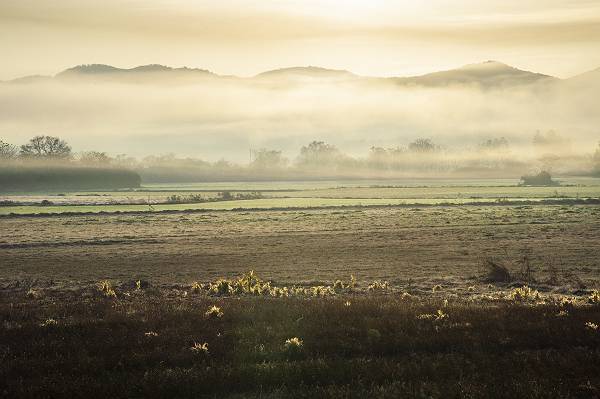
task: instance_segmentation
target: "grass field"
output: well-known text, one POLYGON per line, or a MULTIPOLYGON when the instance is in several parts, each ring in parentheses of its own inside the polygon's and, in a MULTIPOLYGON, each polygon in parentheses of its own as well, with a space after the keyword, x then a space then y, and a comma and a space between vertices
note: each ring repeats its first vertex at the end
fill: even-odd
POLYGON ((221 210, 290 209, 345 207, 366 207, 389 206, 422 205, 432 206, 437 205, 457 205, 466 204, 470 205, 481 203, 489 204, 495 201, 507 203, 516 203, 543 202, 550 200, 560 202, 564 202, 576 199, 562 198, 558 199, 550 198, 504 198, 495 200, 490 198, 316 198, 307 197, 303 198, 270 198, 250 200, 218 201, 214 202, 191 204, 180 204, 126 205, 82 205, 42 206, 10 206, 0 207, 0 215, 21 215, 75 213, 98 213, 157 212, 180 211, 221 210))
POLYGON ((590 299, 490 297, 486 300, 439 295, 432 298, 380 294, 362 295, 351 291, 326 298, 297 297, 277 298, 216 296, 182 287, 161 290, 139 285, 101 291, 94 286, 64 291, 18 288, 0 297, 1 341, 0 388, 6 397, 129 397, 310 398, 400 397, 419 398, 592 398, 597 396, 600 382, 600 329, 600 305, 590 299))
POLYGON ((60 282, 96 280, 106 278, 125 280, 142 278, 168 284, 228 276, 253 269, 269 279, 289 282, 330 280, 353 273, 360 279, 384 279, 397 284, 422 284, 427 291, 438 282, 465 287, 469 279, 477 274, 481 258, 491 256, 515 260, 524 255, 530 256, 538 268, 545 270, 552 266, 592 282, 597 281, 600 267, 597 244, 600 240, 600 206, 506 206, 484 206, 371 208, 241 211, 163 214, 159 213, 127 214, 70 215, 39 217, 10 217, 1 219, 0 254, 3 260, 0 281, 30 278, 60 282))
POLYGON ((592 398, 600 395, 600 204, 572 201, 584 190, 596 190, 595 186, 557 188, 574 191, 564 196, 545 189, 465 185, 400 188, 364 187, 285 188, 298 191, 269 191, 270 198, 185 204, 135 205, 85 205, 0 207, 0 242, 0 397, 163 397, 258 398, 302 397, 457 398, 592 398), (264 280, 236 279, 252 269, 264 280), (489 264, 500 265, 507 278, 492 273, 489 264), (521 191, 509 200, 530 203, 509 203, 499 194, 521 191), (131 213, 106 213, 108 209, 131 213), (242 286, 238 281, 257 281, 242 286))
POLYGON ((349 181, 332 182, 210 183, 191 185, 150 185, 136 191, 49 193, 17 193, 0 196, 0 201, 8 201, 0 209, 0 215, 77 212, 128 212, 188 210, 295 208, 349 206, 372 206, 418 204, 429 205, 507 201, 511 202, 524 201, 600 199, 600 179, 580 178, 565 181, 562 187, 520 187, 513 181, 500 180, 388 181, 353 182, 349 181), (200 196, 208 200, 218 199, 221 191, 228 191, 235 195, 256 191, 262 198, 258 199, 206 202, 187 200, 193 196, 200 196), (182 203, 168 203, 171 196, 182 197, 182 203), (49 201, 41 207, 42 201, 49 201))

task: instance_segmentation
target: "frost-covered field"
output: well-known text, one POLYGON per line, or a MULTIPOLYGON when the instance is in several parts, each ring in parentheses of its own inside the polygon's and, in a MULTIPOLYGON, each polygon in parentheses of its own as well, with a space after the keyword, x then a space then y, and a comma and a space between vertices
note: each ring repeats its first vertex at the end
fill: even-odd
POLYGON ((586 178, 561 179, 562 187, 519 187, 515 181, 505 179, 469 180, 343 181, 235 183, 213 183, 149 185, 135 191, 44 193, 16 193, 0 195, 0 215, 75 212, 79 213, 94 212, 140 212, 144 211, 217 209, 294 208, 349 206, 370 206, 422 204, 426 205, 510 201, 576 200, 600 198, 600 179, 586 178), (230 193, 234 197, 224 202, 223 192, 230 193), (245 196, 249 198, 240 200, 234 196, 245 196))

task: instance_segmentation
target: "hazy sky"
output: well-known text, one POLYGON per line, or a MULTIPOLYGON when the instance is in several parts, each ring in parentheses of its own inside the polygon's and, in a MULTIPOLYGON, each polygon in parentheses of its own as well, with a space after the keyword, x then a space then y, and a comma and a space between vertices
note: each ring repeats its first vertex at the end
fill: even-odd
POLYGON ((525 69, 565 77, 600 67, 600 2, 580 0, 430 0, 426 1, 346 0, 230 0, 225 2, 192 0, 0 0, 0 79, 9 79, 31 74, 54 74, 68 67, 86 63, 103 63, 126 67, 149 63, 206 68, 221 74, 252 75, 265 70, 298 65, 313 65, 350 70, 362 75, 413 75, 493 59, 525 69))

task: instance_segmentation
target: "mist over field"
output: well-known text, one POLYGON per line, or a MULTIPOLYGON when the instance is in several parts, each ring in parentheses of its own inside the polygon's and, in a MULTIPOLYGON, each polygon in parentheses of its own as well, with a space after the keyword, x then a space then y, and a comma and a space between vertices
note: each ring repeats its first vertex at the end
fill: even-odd
POLYGON ((0 398, 311 398, 552 399, 600 398, 600 0, 226 0, 0 0, 0 398))
POLYGON ((596 101, 600 92, 600 69, 585 75, 563 80, 521 71, 493 61, 417 78, 387 78, 361 77, 348 72, 315 68, 293 68, 273 71, 250 78, 216 75, 206 71, 152 66, 131 70, 103 70, 97 66, 73 68, 54 77, 32 77, 0 84, 0 137, 9 142, 19 143, 36 134, 61 136, 79 150, 94 150, 139 157, 166 153, 212 161, 223 159, 238 163, 248 163, 250 150, 263 148, 281 150, 286 158, 295 159, 301 146, 315 140, 328 142, 350 156, 365 157, 370 147, 396 148, 420 138, 429 138, 445 151, 459 152, 476 147, 486 140, 505 137, 509 144, 507 157, 527 161, 542 156, 531 144, 536 131, 546 132, 552 130, 565 139, 550 152, 556 155, 591 154, 600 138, 600 117, 596 101))

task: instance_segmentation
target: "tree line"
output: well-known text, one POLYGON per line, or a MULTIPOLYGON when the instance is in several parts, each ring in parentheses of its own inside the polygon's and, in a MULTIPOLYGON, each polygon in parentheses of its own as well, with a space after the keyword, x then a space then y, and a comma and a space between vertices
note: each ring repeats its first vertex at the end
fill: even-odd
POLYGON ((0 175, 0 191, 30 191, 71 189, 75 190, 92 189, 119 189, 140 187, 141 181, 140 175, 135 171, 121 168, 110 164, 111 158, 104 153, 96 152, 89 152, 73 154, 71 146, 65 141, 57 137, 49 136, 35 136, 26 143, 18 147, 0 140, 0 175))
POLYGON ((0 139, 0 160, 6 161, 17 160, 38 160, 71 161, 76 160, 84 164, 108 165, 111 161, 111 157, 104 152, 92 151, 81 152, 76 154, 72 152, 72 147, 64 140, 58 137, 43 135, 37 135, 32 138, 25 144, 18 146, 8 143, 0 139))
POLYGON ((535 158, 524 159, 521 153, 516 155, 509 140, 504 137, 489 138, 472 147, 457 149, 449 149, 436 143, 431 138, 419 138, 403 146, 388 147, 372 146, 365 157, 354 157, 346 154, 334 145, 323 141, 313 141, 301 147, 297 156, 291 160, 285 157, 282 151, 264 148, 253 150, 249 164, 236 164, 223 159, 215 162, 194 158, 181 158, 172 154, 147 156, 141 160, 122 154, 111 156, 104 152, 90 151, 74 153, 69 143, 58 137, 37 135, 19 147, 0 140, 0 160, 17 165, 34 164, 38 161, 65 165, 104 168, 118 168, 132 170, 140 174, 144 181, 171 182, 214 180, 345 177, 392 177, 402 173, 407 176, 459 174, 482 177, 498 174, 519 176, 523 173, 532 171, 536 166, 539 170, 570 171, 581 174, 592 173, 600 174, 600 144, 593 155, 577 154, 568 151, 569 140, 553 131, 544 133, 538 132, 532 138, 532 148, 537 151, 535 158))

